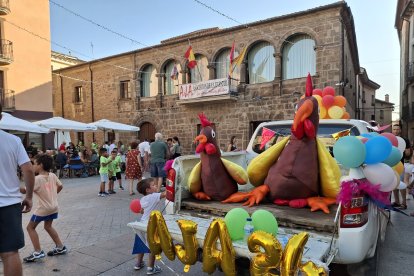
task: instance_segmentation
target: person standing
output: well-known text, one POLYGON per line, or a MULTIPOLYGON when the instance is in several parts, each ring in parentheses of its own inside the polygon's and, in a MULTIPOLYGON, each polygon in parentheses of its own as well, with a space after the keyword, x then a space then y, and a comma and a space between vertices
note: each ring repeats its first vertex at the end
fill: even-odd
POLYGON ((155 141, 150 144, 150 150, 151 154, 150 161, 150 165, 151 177, 155 177, 157 181, 158 191, 160 191, 163 179, 166 175, 164 168, 166 160, 168 159, 169 151, 167 144, 163 140, 163 135, 159 132, 155 134, 155 141))
POLYGON ((227 152, 238 151, 236 144, 236 136, 232 136, 230 140, 230 144, 229 142, 227 149, 227 152))
MULTIPOLYGON (((406 196, 406 189, 403 189, 399 190, 398 188, 393 191, 394 199, 394 203, 393 201, 392 206, 400 209, 405 210, 407 209, 406 196), (401 202, 400 199, 400 193, 401 195, 401 202)), ((406 143, 406 147, 403 153, 403 156, 401 160, 404 163, 406 159, 408 163, 410 159, 412 154, 411 147, 409 140, 403 137, 402 137, 406 143)), ((401 126, 398 124, 394 124, 392 127, 392 133, 396 136, 400 136, 401 134, 401 126)), ((405 173, 403 173, 400 180, 404 182, 404 177, 405 173)))
POLYGON ((112 140, 110 145, 109 146, 108 152, 111 153, 112 153, 113 150, 117 147, 115 141, 116 140, 112 140))
POLYGON ((177 136, 175 136, 172 138, 173 144, 173 146, 171 150, 170 149, 171 159, 174 159, 180 156, 181 156, 182 151, 179 139, 177 136))
POLYGON ((141 161, 143 171, 148 171, 149 155, 150 143, 149 145, 148 139, 145 139, 143 142, 139 143, 139 149, 141 161))
POLYGON ((126 169, 125 173, 126 177, 129 181, 129 191, 130 195, 135 195, 135 193, 133 189, 133 181, 137 179, 139 181, 141 180, 142 176, 142 170, 141 172, 142 165, 140 157, 140 153, 138 149, 137 151, 138 143, 133 141, 130 145, 131 149, 128 153, 126 159, 126 169))
MULTIPOLYGON (((34 185, 34 173, 32 165, 26 152, 19 138, 0 130, 0 151, 2 156, 0 159, 0 248, 0 257, 4 268, 3 272, 5 276, 17 275, 18 276, 22 275, 22 266, 18 250, 24 246, 24 235, 22 227, 22 213, 30 212, 32 207, 32 200, 34 185), (17 174, 17 166, 21 167, 26 187, 26 193, 25 198, 21 201, 20 184, 17 174)), ((2 107, 0 103, 0 121, 1 119, 2 107)))

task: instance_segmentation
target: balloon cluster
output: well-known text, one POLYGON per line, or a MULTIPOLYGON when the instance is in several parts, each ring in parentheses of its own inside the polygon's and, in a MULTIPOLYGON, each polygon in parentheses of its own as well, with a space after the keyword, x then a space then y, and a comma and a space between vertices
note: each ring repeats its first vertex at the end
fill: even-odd
POLYGON ((400 177, 404 169, 403 165, 400 161, 406 146, 405 140, 390 133, 379 134, 375 132, 367 134, 363 134, 357 137, 353 136, 348 136, 340 138, 335 144, 333 148, 333 153, 336 160, 346 168, 357 168, 361 166, 366 179, 371 183, 375 185, 379 184, 379 190, 383 192, 389 192, 395 189, 400 183, 400 177))
POLYGON ((330 86, 326 86, 323 90, 319 89, 313 89, 312 96, 316 98, 318 102, 319 106, 319 119, 350 119, 350 114, 347 112, 345 107, 347 102, 346 98, 342 96, 335 96, 335 89, 330 86))
MULTIPOLYGON (((239 240, 244 238, 244 228, 246 221, 246 219, 250 217, 248 213, 245 209, 241 208, 234 208, 226 214, 225 219, 224 218, 229 233, 232 240, 239 240)), ((251 215, 252 223, 254 227, 254 231, 260 230, 273 235, 276 236, 278 231, 278 224, 274 215, 270 212, 266 210, 257 210, 251 215)))

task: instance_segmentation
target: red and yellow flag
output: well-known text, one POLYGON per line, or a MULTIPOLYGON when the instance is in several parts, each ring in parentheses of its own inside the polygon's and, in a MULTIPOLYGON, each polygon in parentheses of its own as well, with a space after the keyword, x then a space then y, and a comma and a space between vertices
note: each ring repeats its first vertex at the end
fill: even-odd
POLYGON ((193 69, 197 64, 196 59, 195 61, 195 56, 192 49, 192 46, 189 46, 189 47, 185 54, 185 57, 188 61, 187 66, 191 69, 193 69))
POLYGON ((247 49, 247 47, 244 47, 241 53, 235 58, 230 62, 230 70, 229 75, 231 76, 234 70, 237 66, 240 66, 244 59, 247 49))

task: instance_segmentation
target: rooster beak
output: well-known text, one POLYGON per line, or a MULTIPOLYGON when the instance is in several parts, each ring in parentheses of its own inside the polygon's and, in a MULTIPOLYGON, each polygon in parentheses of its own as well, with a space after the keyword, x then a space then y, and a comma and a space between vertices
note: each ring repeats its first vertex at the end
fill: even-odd
POLYGON ((299 124, 300 123, 304 122, 312 113, 314 106, 312 101, 308 99, 303 102, 303 103, 297 111, 294 118, 293 125, 293 129, 295 132, 299 124))
POLYGON ((198 135, 195 139, 194 143, 196 143, 198 141, 202 144, 208 143, 207 142, 207 137, 203 134, 198 135))

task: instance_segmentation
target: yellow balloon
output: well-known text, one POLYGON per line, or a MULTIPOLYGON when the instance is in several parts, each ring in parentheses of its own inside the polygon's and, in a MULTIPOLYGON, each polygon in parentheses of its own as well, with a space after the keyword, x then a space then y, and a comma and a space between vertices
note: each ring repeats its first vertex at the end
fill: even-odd
POLYGON ((344 114, 344 112, 342 108, 338 106, 333 106, 328 109, 328 115, 333 119, 341 119, 344 114))
POLYGON ((175 245, 175 250, 177 257, 184 265, 184 272, 188 272, 191 265, 194 265, 197 261, 197 255, 198 243, 196 239, 197 228, 197 224, 195 222, 187 220, 178 220, 177 222, 181 230, 183 238, 184 245, 179 244, 175 245))
POLYGON ((397 172, 400 177, 401 175, 404 171, 404 164, 403 166, 402 162, 400 162, 394 166, 393 165, 393 169, 397 172))
POLYGON ((318 102, 319 107, 323 106, 322 105, 322 97, 319 95, 311 95, 314 97, 314 99, 315 97, 318 102))
POLYGON ((308 261, 300 267, 300 271, 304 273, 304 275, 309 276, 328 276, 328 274, 324 268, 322 267, 317 267, 313 262, 309 261, 308 261))
POLYGON ((225 275, 236 275, 235 262, 235 251, 233 247, 232 242, 225 223, 223 219, 214 219, 210 225, 207 231, 204 242, 203 249, 203 271, 210 274, 214 272, 219 264, 225 275), (221 252, 217 248, 217 240, 219 239, 221 247, 221 252))
POLYGON ((322 119, 326 119, 327 115, 327 111, 325 107, 321 105, 319 105, 319 118, 322 119))
POLYGON ((291 276, 296 275, 296 271, 297 271, 301 263, 302 256, 304 248, 309 236, 309 234, 305 232, 300 232, 302 233, 297 234, 290 238, 285 248, 282 259, 280 268, 281 276, 291 276))
POLYGON ((248 240, 248 245, 249 251, 253 253, 258 253, 251 262, 250 270, 250 274, 254 276, 265 275, 273 276, 274 275, 278 275, 271 272, 271 269, 275 269, 279 267, 282 256, 282 246, 275 237, 271 234, 267 233, 263 231, 256 231, 251 234, 248 240))
POLYGON ((164 219, 160 211, 156 210, 151 212, 147 228, 147 239, 150 250, 152 254, 156 255, 156 258, 159 259, 161 258, 160 253, 164 252, 168 259, 173 260, 175 259, 175 252, 173 242, 164 219))

